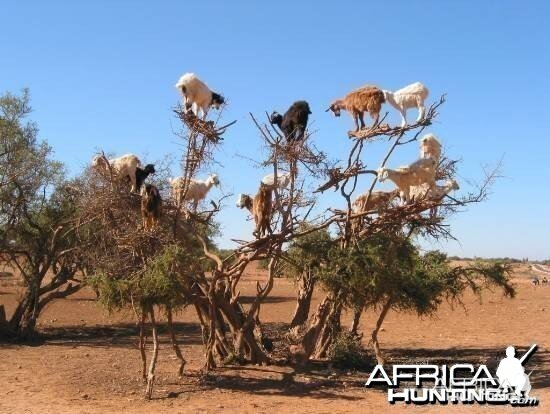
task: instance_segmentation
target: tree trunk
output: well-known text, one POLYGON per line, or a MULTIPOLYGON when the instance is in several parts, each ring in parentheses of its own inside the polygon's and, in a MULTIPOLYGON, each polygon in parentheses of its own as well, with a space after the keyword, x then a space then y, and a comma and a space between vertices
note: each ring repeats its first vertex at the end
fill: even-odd
POLYGON ((388 297, 387 301, 383 306, 380 314, 376 323, 375 329, 373 330, 371 338, 375 355, 379 365, 384 365, 385 362, 379 345, 378 338, 378 333, 385 318, 388 312, 391 308, 392 302, 392 298, 388 297))
POLYGON ((18 304, 8 323, 8 329, 12 334, 16 334, 20 332, 21 322, 22 324, 22 319, 27 307, 27 303, 29 302, 29 292, 27 291, 24 296, 18 304))
POLYGON ((223 315, 218 308, 215 312, 216 318, 214 325, 214 330, 215 338, 213 346, 210 348, 210 343, 211 321, 210 316, 211 308, 208 298, 202 296, 201 290, 197 288, 192 292, 195 297, 194 304, 201 326, 203 343, 207 357, 207 359, 210 358, 210 365, 205 364, 205 369, 208 370, 215 366, 215 356, 222 360, 228 356, 230 352, 230 347, 225 336, 226 330, 223 315))
POLYGON ((334 339, 341 331, 341 315, 343 306, 341 302, 334 302, 331 310, 317 342, 314 354, 314 358, 322 358, 326 357, 328 347, 333 343, 334 339))
POLYGON ((363 311, 363 307, 357 307, 354 309, 354 313, 351 327, 350 328, 350 333, 356 335, 358 331, 358 327, 360 320, 361 315, 363 311))
POLYGON ((354 307, 354 312, 353 317, 352 324, 350 328, 350 333, 356 335, 357 335, 360 318, 365 308, 366 301, 362 300, 358 305, 354 307))
POLYGON ((244 311, 238 300, 232 302, 220 294, 217 298, 217 307, 226 320, 230 327, 233 334, 233 346, 235 354, 243 356, 252 363, 262 364, 271 362, 269 358, 258 343, 254 332, 256 325, 254 320, 245 327, 244 325, 246 318, 244 311))
MULTIPOLYGON (((251 304, 246 313, 237 299, 232 303, 225 298, 222 298, 222 302, 227 302, 235 312, 236 319, 231 318, 237 322, 234 326, 238 332, 237 337, 239 347, 234 350, 237 352, 242 352, 244 347, 247 359, 252 363, 260 364, 269 363, 270 359, 264 350, 262 344, 259 344, 254 333, 256 325, 255 321, 257 320, 261 306, 265 298, 269 295, 274 283, 274 278, 277 261, 276 257, 272 257, 268 266, 268 280, 264 287, 261 287, 259 282, 257 282, 257 294, 255 299, 251 304)), ((280 252, 280 246, 278 251, 280 252)))
POLYGON ((151 307, 149 311, 151 322, 152 328, 153 350, 148 372, 147 379, 146 395, 146 399, 151 399, 153 388, 155 376, 154 374, 158 355, 158 338, 156 324, 153 307, 151 307))
POLYGON ((4 305, 0 304, 0 338, 2 338, 5 336, 11 336, 11 334, 8 323, 6 319, 5 309, 4 305))
POLYGON ((56 274, 51 282, 41 287, 45 271, 37 271, 28 284, 22 299, 19 302, 8 323, 8 330, 13 334, 23 338, 33 335, 35 331, 37 320, 45 306, 55 299, 63 298, 81 289, 83 285, 80 283, 74 284, 70 283, 66 284, 68 278, 73 276, 74 272, 67 274, 66 272, 56 274))
POLYGON ((216 340, 216 322, 218 314, 213 294, 209 293, 209 298, 208 320, 209 318, 208 336, 206 344, 206 355, 205 370, 208 371, 216 367, 215 353, 216 347, 215 348, 216 340))
POLYGON ((178 369, 178 376, 181 378, 183 375, 184 368, 186 363, 186 361, 183 356, 180 349, 174 332, 173 325, 172 311, 168 306, 166 310, 167 314, 168 330, 170 335, 172 346, 177 358, 180 362, 180 365, 178 369))
POLYGON ((8 327, 12 333, 22 338, 28 337, 33 334, 35 328, 38 315, 37 309, 38 307, 38 288, 36 288, 36 283, 32 283, 27 289, 23 297, 16 308, 9 322, 8 327))
POLYGON ((302 325, 307 321, 309 314, 312 296, 315 284, 315 279, 310 269, 307 269, 302 272, 299 282, 297 301, 296 308, 290 326, 292 328, 302 325))
POLYGON ((142 375, 145 382, 147 381, 147 368, 146 353, 145 348, 146 350, 146 344, 145 325, 147 316, 146 311, 142 309, 142 313, 140 317, 139 328, 139 346, 142 362, 142 375))
POLYGON ((234 344, 234 348, 236 353, 245 357, 250 363, 259 364, 269 363, 270 360, 258 342, 258 339, 255 334, 256 324, 254 320, 245 327, 244 324, 246 317, 237 301, 232 305, 234 318, 227 318, 237 322, 233 327, 233 329, 236 333, 236 338, 234 344))
POLYGON ((313 315, 310 321, 309 326, 302 338, 300 345, 298 346, 291 347, 292 354, 298 364, 305 364, 309 359, 315 349, 318 339, 332 308, 332 300, 328 297, 326 297, 319 305, 316 312, 313 315))

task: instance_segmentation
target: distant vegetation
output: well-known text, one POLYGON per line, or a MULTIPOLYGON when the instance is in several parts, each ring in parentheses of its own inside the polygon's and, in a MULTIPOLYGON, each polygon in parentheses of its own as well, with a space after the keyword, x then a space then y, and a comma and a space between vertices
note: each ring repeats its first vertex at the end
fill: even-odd
POLYGON ((488 258, 474 257, 472 258, 468 257, 450 256, 449 259, 456 261, 477 261, 491 263, 514 263, 535 264, 550 265, 550 259, 542 260, 529 260, 529 258, 524 258, 520 259, 511 257, 504 257, 488 258))

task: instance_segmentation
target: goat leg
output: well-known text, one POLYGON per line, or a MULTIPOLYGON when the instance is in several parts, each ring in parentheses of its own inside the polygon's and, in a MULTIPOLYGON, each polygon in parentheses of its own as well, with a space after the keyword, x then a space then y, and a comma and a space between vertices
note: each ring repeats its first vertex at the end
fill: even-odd
POLYGON ((406 126, 407 123, 406 118, 406 110, 403 109, 401 110, 400 111, 402 117, 402 121, 401 126, 402 128, 406 126))
POLYGON ((355 130, 356 132, 359 131, 360 127, 359 129, 358 114, 355 112, 353 112, 353 116, 352 114, 355 124, 356 128, 355 130))
POLYGON ((420 105, 418 109, 419 114, 418 115, 417 123, 423 120, 425 116, 425 109, 424 105, 420 105))
POLYGON ((364 117, 364 113, 362 111, 359 115, 359 117, 361 128, 359 129, 364 129, 365 127, 364 117))
POLYGON ((374 116, 371 117, 374 119, 373 127, 374 127, 378 124, 380 115, 379 111, 374 118, 374 116))

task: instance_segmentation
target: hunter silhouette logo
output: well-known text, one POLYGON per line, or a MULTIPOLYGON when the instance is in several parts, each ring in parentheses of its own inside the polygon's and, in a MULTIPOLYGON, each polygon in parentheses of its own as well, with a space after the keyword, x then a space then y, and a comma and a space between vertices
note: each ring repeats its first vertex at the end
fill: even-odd
POLYGON ((521 360, 515 357, 515 349, 513 346, 509 346, 506 350, 506 357, 500 363, 497 369, 496 374, 502 387, 508 387, 513 389, 518 396, 523 392, 527 398, 531 389, 529 378, 530 374, 525 374, 525 370, 523 364, 530 356, 538 346, 534 345, 522 356, 521 360))
POLYGON ((393 365, 390 377, 382 365, 377 365, 370 375, 365 385, 369 387, 376 383, 385 383, 388 387, 388 401, 393 404, 397 402, 420 404, 451 403, 455 404, 459 403, 468 404, 474 403, 501 404, 509 404, 513 406, 531 406, 538 405, 538 400, 530 396, 531 386, 529 378, 532 372, 526 375, 524 365, 537 348, 535 343, 522 357, 517 359, 514 346, 509 346, 506 350, 506 357, 501 360, 496 371, 496 377, 492 375, 486 365, 476 367, 472 364, 436 365, 393 365), (400 387, 401 381, 407 381, 408 387, 400 387), (408 385, 414 381, 414 386, 408 385), (425 382, 431 385, 424 386, 425 382))

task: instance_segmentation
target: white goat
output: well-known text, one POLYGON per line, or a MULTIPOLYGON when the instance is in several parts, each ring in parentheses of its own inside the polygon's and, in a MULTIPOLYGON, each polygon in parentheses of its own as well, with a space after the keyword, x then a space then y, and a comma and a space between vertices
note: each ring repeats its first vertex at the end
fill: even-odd
MULTIPOLYGON (((390 207, 391 202, 394 198, 399 197, 399 189, 395 189, 391 191, 372 191, 369 198, 369 191, 358 196, 352 203, 352 210, 353 214, 357 214, 364 213, 375 210, 378 213, 390 207)), ((355 233, 360 229, 363 221, 363 217, 358 217, 352 221, 352 232, 355 233)))
POLYGON ((433 159, 438 164, 441 154, 441 145, 439 141, 435 135, 431 134, 426 134, 421 138, 420 143, 420 157, 426 159, 433 159))
MULTIPOLYGON (((431 188, 425 184, 417 186, 412 187, 410 191, 411 198, 416 202, 424 199, 432 201, 440 201, 448 194, 452 191, 459 189, 459 185, 457 181, 452 179, 446 181, 443 185, 436 185, 431 188)), ((437 206, 435 206, 430 208, 430 216, 434 218, 437 213, 437 206)))
POLYGON ((423 199, 436 200, 440 200, 444 198, 444 196, 454 190, 458 190, 459 186, 457 181, 453 179, 445 181, 444 185, 436 185, 430 189, 426 183, 421 185, 415 186, 411 188, 410 193, 411 199, 418 201, 423 199))
POLYGON ((137 167, 141 166, 141 162, 137 156, 133 154, 127 154, 120 157, 108 160, 104 155, 96 155, 92 161, 92 167, 99 171, 106 173, 110 173, 110 171, 118 176, 115 178, 129 177, 132 185, 130 191, 133 192, 137 190, 136 181, 136 171, 137 167))
POLYGON ((203 82, 193 73, 187 73, 182 75, 175 86, 182 94, 184 98, 184 102, 186 110, 192 109, 197 117, 199 116, 199 110, 202 111, 203 118, 205 118, 209 109, 211 106, 217 109, 223 104, 225 103, 225 99, 221 95, 210 90, 207 85, 203 82))
POLYGON ((429 91, 426 86, 419 82, 416 82, 394 92, 383 90, 385 100, 396 109, 399 111, 402 117, 402 122, 401 126, 403 127, 407 125, 406 114, 407 109, 418 107, 419 114, 416 123, 424 119, 425 111, 424 102, 429 95, 429 91))
POLYGON ((378 210, 383 209, 388 207, 391 202, 395 197, 399 197, 399 189, 395 189, 391 191, 372 191, 370 197, 368 197, 368 192, 360 195, 356 198, 352 204, 352 209, 353 213, 357 214, 365 212, 372 210, 378 210))
POLYGON ((451 179, 446 181, 444 185, 437 185, 433 188, 432 188, 428 194, 428 197, 432 200, 440 200, 442 199, 453 190, 459 190, 459 184, 455 179, 451 179))
POLYGON ((209 190, 214 186, 218 186, 220 182, 216 174, 212 174, 204 180, 192 179, 190 180, 187 192, 184 197, 185 181, 184 177, 176 177, 169 180, 172 190, 172 195, 176 202, 177 206, 180 206, 181 202, 186 201, 193 201, 193 209, 196 210, 200 201, 204 199, 209 190))
POLYGON ((291 177, 291 172, 285 172, 278 174, 277 179, 277 184, 275 184, 275 178, 274 173, 268 174, 262 178, 261 182, 266 186, 273 188, 285 188, 289 185, 291 177))
POLYGON ((436 166, 432 159, 421 159, 409 165, 400 167, 394 170, 387 168, 381 168, 377 171, 380 183, 388 179, 389 179, 395 183, 400 192, 400 197, 403 203, 408 203, 410 200, 410 192, 412 187, 426 184, 430 189, 434 187, 435 183, 435 178, 436 166))

